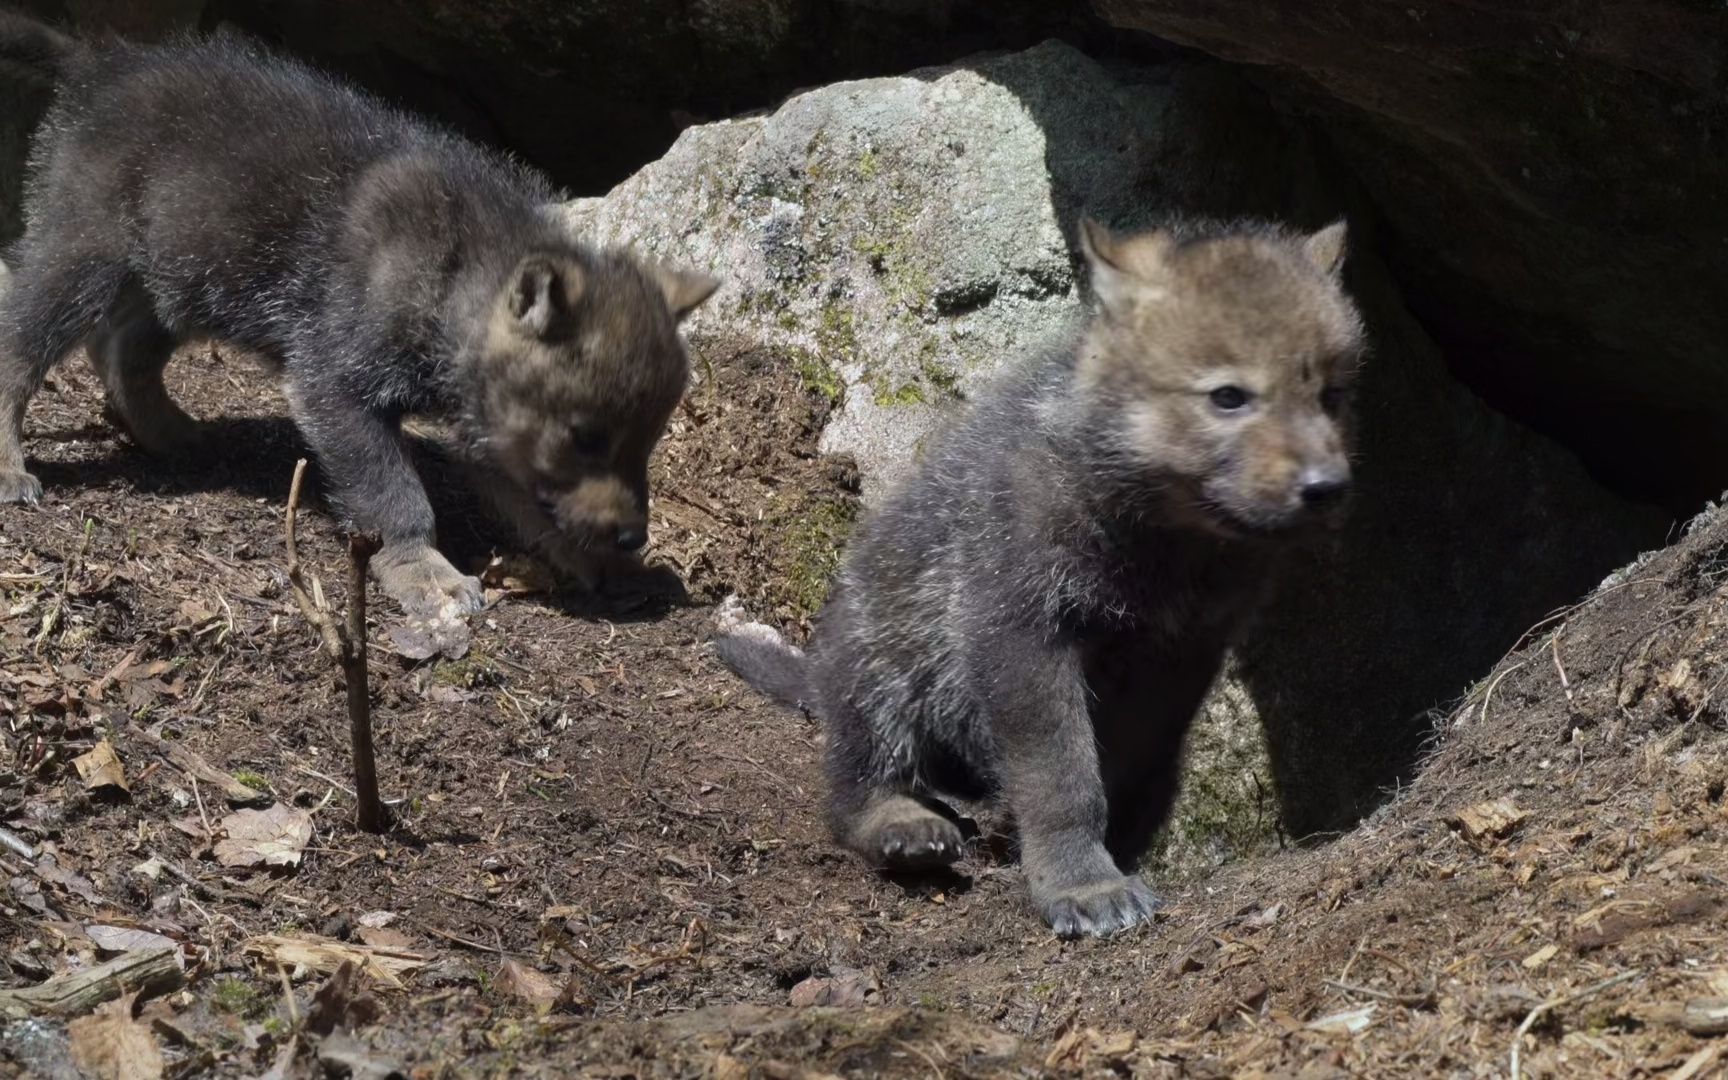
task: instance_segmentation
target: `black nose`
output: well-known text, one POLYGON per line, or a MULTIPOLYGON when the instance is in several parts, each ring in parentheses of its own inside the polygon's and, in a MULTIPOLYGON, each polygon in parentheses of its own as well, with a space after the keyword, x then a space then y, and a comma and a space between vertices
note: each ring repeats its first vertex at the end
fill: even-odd
POLYGON ((627 525, 618 527, 615 537, 616 546, 620 549, 626 551, 637 551, 645 545, 647 539, 646 528, 638 526, 627 525))
POLYGON ((1300 488, 1300 494, 1303 504, 1307 507, 1317 509, 1337 503, 1350 491, 1351 483, 1349 475, 1325 475, 1304 478, 1300 488))

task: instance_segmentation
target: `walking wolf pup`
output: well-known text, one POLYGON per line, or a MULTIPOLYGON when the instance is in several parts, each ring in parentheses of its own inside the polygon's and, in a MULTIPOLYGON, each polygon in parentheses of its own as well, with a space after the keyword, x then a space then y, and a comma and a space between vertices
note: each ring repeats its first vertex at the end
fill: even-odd
POLYGON ((1279 555, 1306 533, 1339 522, 1350 482, 1350 392, 1364 347, 1361 319, 1339 283, 1345 236, 1342 221, 1307 237, 1266 225, 1120 236, 1083 221, 1080 238, 1098 308, 1068 345, 1016 367, 998 381, 856 534, 806 653, 755 623, 723 629, 716 646, 726 663, 765 694, 810 708, 825 722, 831 824, 839 840, 879 867, 917 869, 957 859, 963 838, 937 795, 1002 798, 1017 824, 1022 862, 1035 906, 1060 935, 1107 934, 1146 919, 1158 902, 1134 869, 1173 802, 1184 736, 1227 650, 1267 592, 1279 555))
POLYGON ((399 422, 408 414, 444 414, 483 473, 482 492, 556 568, 592 586, 599 561, 638 550, 647 539, 647 461, 685 387, 689 368, 676 323, 713 292, 718 282, 577 243, 550 211, 558 195, 543 177, 233 34, 160 46, 83 45, 22 17, 0 13, 0 61, 54 79, 55 99, 34 140, 25 200, 26 235, 9 254, 11 285, 0 300, 0 502, 36 502, 42 486, 26 471, 22 443, 24 410, 50 368, 82 343, 101 377, 112 412, 144 449, 168 453, 197 439, 200 427, 167 396, 162 370, 180 341, 211 336, 252 348, 279 369, 293 417, 322 465, 334 503, 353 528, 380 533, 379 583, 412 612, 452 614, 477 608, 481 589, 435 550, 433 513, 404 446, 399 422))

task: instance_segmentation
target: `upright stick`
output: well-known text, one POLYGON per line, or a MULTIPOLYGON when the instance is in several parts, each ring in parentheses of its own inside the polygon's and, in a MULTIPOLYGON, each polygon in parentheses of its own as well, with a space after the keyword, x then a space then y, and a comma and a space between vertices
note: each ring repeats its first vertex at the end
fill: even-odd
POLYGON ((370 715, 366 620, 367 573, 370 560, 380 547, 380 540, 376 535, 354 533, 349 535, 349 595, 342 665, 345 679, 350 723, 357 810, 357 825, 363 832, 380 833, 386 829, 385 810, 378 793, 370 715))
POLYGON ((305 459, 298 460, 292 479, 285 520, 287 562, 286 573, 298 607, 319 636, 323 651, 340 666, 344 677, 350 723, 357 806, 356 824, 363 832, 382 833, 387 825, 386 812, 378 794, 370 714, 366 624, 366 583, 370 558, 380 549, 380 538, 369 534, 349 534, 348 603, 346 626, 339 626, 306 588, 297 552, 296 522, 303 476, 308 463, 305 459))

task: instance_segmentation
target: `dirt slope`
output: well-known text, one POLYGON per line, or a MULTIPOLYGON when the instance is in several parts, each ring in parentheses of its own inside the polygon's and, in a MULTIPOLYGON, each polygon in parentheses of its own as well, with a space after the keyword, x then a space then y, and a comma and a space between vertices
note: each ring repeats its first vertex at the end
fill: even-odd
MULTIPOLYGON (((1076 1069, 1149 1075, 1503 1075, 1522 1022, 1521 1069, 1534 1076, 1709 1074, 1718 1044, 1680 1026, 1685 1001, 1728 994, 1722 891, 1726 863, 1723 618, 1728 611, 1728 517, 1715 520, 1532 636, 1453 716, 1421 781, 1351 835, 1166 888, 1172 902, 1156 924, 1109 942, 1057 943, 1036 920, 990 814, 960 873, 940 881, 890 881, 868 875, 822 835, 816 725, 758 702, 704 653, 715 599, 733 589, 781 621, 795 621, 852 510, 847 471, 811 453, 822 407, 780 358, 708 347, 707 376, 662 454, 656 547, 691 583, 688 603, 588 605, 504 595, 479 619, 465 659, 413 666, 380 650, 372 672, 381 775, 401 824, 384 838, 352 829, 342 691, 283 589, 281 511, 298 443, 247 365, 200 351, 171 368, 170 384, 196 414, 226 417, 217 451, 183 463, 152 463, 102 425, 93 378, 71 368, 32 410, 32 446, 53 499, 39 511, 0 509, 0 820, 35 856, 0 847, 0 985, 21 986, 108 957, 115 927, 165 934, 187 958, 189 987, 144 1006, 143 1028, 173 1070, 256 1076, 298 1044, 286 1075, 313 1074, 316 1037, 293 1038, 324 975, 300 973, 291 1012, 266 940, 318 935, 413 956, 400 987, 375 986, 376 1016, 350 1010, 357 1044, 323 1041, 324 1063, 393 1064, 418 1075, 996 1076, 1076 1069), (314 830, 297 867, 225 868, 210 852, 228 805, 152 748, 154 732, 309 816, 314 830), (68 763, 108 736, 125 766, 130 796, 87 788, 68 763)), ((78 1043, 57 1020, 0 1030, 0 1072, 69 1076, 78 1043)), ((465 557, 484 559, 494 538, 442 482, 446 542, 465 557)), ((301 545, 333 592, 342 572, 331 522, 307 514, 301 545)), ((393 612, 380 604, 373 636, 380 642, 393 612)))

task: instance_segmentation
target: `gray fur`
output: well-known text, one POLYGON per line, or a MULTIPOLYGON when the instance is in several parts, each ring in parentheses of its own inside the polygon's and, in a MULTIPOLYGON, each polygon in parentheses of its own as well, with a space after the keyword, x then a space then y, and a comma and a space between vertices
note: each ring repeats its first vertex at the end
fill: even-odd
POLYGON ((232 34, 159 46, 81 47, 16 15, 0 18, 0 59, 36 66, 58 80, 55 100, 32 145, 24 237, 9 254, 12 284, 0 301, 0 501, 35 502, 42 487, 24 468, 23 411, 52 365, 85 344, 104 382, 112 410, 144 448, 164 453, 196 441, 200 428, 167 397, 160 372, 179 343, 208 335, 247 346, 278 367, 295 421, 319 458, 332 499, 351 528, 380 533, 385 546, 374 564, 387 591, 413 609, 455 614, 479 606, 478 581, 457 572, 435 549, 433 514, 398 427, 410 413, 449 415, 492 483, 510 488, 513 524, 575 576, 589 575, 587 548, 635 550, 646 538, 646 459, 684 387, 689 367, 675 325, 715 284, 579 244, 547 209, 559 196, 541 176, 232 34))
POLYGON ((1335 494, 1348 479, 1341 408, 1361 347, 1359 323, 1336 278, 1342 230, 1304 238, 1265 226, 1179 240, 1165 233, 1120 239, 1089 225, 1084 242, 1101 311, 1062 346, 1018 365, 999 379, 856 534, 806 653, 722 636, 720 655, 748 680, 782 697, 794 686, 826 724, 831 823, 839 839, 881 867, 939 865, 957 857, 962 837, 948 816, 930 808, 931 795, 1002 798, 1018 824, 1022 861, 1036 907, 1061 935, 1107 934, 1148 917, 1157 900, 1133 871, 1173 802, 1185 733, 1228 648, 1267 594, 1280 553, 1297 537, 1339 518, 1335 494), (1255 390, 1261 414, 1240 419, 1206 413, 1213 378, 1221 371, 1255 390), (1316 475, 1325 475, 1325 498, 1313 497, 1316 475))

